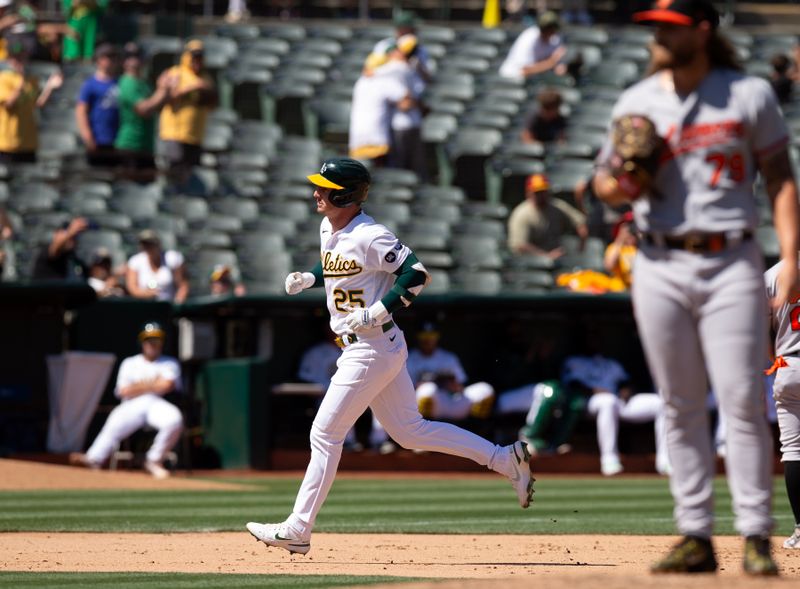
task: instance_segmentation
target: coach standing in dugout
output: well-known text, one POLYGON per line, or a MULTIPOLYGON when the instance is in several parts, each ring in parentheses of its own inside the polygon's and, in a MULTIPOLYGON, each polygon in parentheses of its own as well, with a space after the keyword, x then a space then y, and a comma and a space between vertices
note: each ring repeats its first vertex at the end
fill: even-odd
POLYGON ((677 526, 684 538, 665 558, 653 565, 652 572, 713 572, 718 568, 711 541, 713 529, 713 458, 705 404, 709 384, 719 396, 720 410, 727 421, 728 448, 726 468, 735 514, 735 529, 744 536, 744 572, 753 575, 779 574, 771 555, 772 442, 764 411, 764 392, 761 371, 767 348, 767 305, 764 292, 762 255, 753 235, 759 219, 752 187, 758 170, 772 202, 783 264, 777 282, 774 303, 779 306, 795 295, 798 281, 798 214, 797 189, 787 149, 789 134, 768 81, 745 75, 731 44, 718 32, 719 14, 708 0, 675 0, 634 15, 636 22, 655 23, 655 72, 623 93, 612 112, 612 132, 600 154, 594 183, 597 196, 613 205, 633 202, 634 215, 642 236, 634 270, 632 297, 638 328, 651 371, 665 402, 667 447, 672 468, 671 483, 677 526))

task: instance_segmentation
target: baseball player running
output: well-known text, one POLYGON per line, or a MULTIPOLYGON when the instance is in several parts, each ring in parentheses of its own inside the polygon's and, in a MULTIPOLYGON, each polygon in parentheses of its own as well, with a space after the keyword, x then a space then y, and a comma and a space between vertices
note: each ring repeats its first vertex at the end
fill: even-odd
MULTIPOLYGON (((778 307, 771 307, 771 323, 775 338, 775 361, 766 374, 775 374, 773 390, 780 433, 781 449, 786 490, 795 521, 795 528, 791 537, 784 541, 783 547, 789 549, 800 549, 800 298, 796 297, 778 307)), ((783 262, 779 262, 765 273, 765 278, 768 301, 774 299, 778 285, 777 281, 783 262)))
POLYGON ((718 32, 719 15, 708 0, 659 0, 653 10, 635 14, 635 21, 655 23, 654 73, 624 92, 614 107, 611 137, 599 156, 593 185, 599 197, 613 205, 632 201, 636 224, 643 233, 634 267, 632 297, 637 324, 650 369, 664 398, 667 450, 673 469, 671 480, 677 526, 685 538, 651 569, 655 572, 712 572, 718 567, 710 539, 713 531, 712 490, 713 459, 705 405, 708 375, 727 423, 727 474, 739 533, 745 536, 744 571, 754 575, 775 575, 778 571, 771 555, 771 439, 764 413, 761 365, 767 345, 767 313, 763 282, 763 259, 753 235, 758 219, 752 185, 759 170, 771 201, 783 262, 776 278, 774 303, 781 306, 794 295, 798 277, 798 214, 797 191, 787 150, 788 132, 768 82, 743 74, 733 47, 718 32), (650 155, 632 148, 636 146, 660 146, 650 155))
POLYGON ((388 230, 363 212, 361 206, 366 199, 371 179, 368 170, 357 160, 335 157, 324 162, 319 173, 308 177, 315 186, 314 195, 317 211, 325 217, 320 225, 321 261, 311 272, 292 272, 286 279, 286 291, 293 296, 305 289, 324 285, 331 319, 330 324, 343 350, 337 370, 316 415, 310 434, 311 458, 291 515, 284 522, 276 524, 247 523, 247 528, 258 541, 304 555, 310 550, 310 537, 316 518, 335 478, 345 435, 368 406, 391 437, 403 447, 451 454, 468 458, 508 477, 515 489, 521 506, 527 508, 532 498, 534 480, 531 475, 527 448, 520 441, 502 448, 474 434, 450 424, 424 420, 418 411, 415 390, 405 366, 408 353, 404 335, 393 322, 392 313, 411 304, 431 278, 412 251, 388 230))

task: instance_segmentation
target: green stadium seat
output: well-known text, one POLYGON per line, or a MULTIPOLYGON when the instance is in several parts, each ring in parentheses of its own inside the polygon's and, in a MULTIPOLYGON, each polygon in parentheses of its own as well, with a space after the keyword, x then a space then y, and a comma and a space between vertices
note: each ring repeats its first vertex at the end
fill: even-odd
POLYGON ((209 213, 209 207, 207 202, 204 198, 185 196, 173 196, 163 202, 161 206, 166 211, 185 218, 188 223, 206 218, 209 213))
POLYGON ((238 42, 255 39, 258 38, 260 33, 259 28, 253 25, 241 24, 224 24, 215 27, 214 31, 217 36, 234 39, 238 42))
POLYGON ((225 249, 232 248, 232 241, 230 236, 226 233, 217 231, 201 230, 203 231, 193 231, 180 238, 179 243, 182 249, 195 251, 225 249))
POLYGON ((292 43, 305 40, 307 36, 307 32, 304 26, 297 24, 281 24, 276 23, 259 26, 260 37, 268 39, 282 39, 292 43))
POLYGON ((462 188, 455 186, 437 186, 428 184, 420 186, 416 192, 417 199, 421 201, 431 201, 443 203, 462 203, 467 199, 462 188))
POLYGON ((203 220, 192 223, 192 231, 222 232, 230 235, 234 235, 242 231, 243 227, 243 223, 242 219, 231 215, 215 213, 203 220))
POLYGON ((503 289, 501 274, 496 271, 489 270, 477 271, 474 270, 470 271, 460 271, 450 274, 451 278, 451 290, 459 291, 471 294, 480 295, 489 295, 491 296, 499 294, 503 289))
POLYGON ((148 198, 141 195, 129 194, 124 194, 120 196, 115 196, 110 199, 110 206, 112 210, 126 215, 135 221, 146 219, 151 219, 157 216, 159 212, 159 201, 152 197, 148 198))
POLYGON ((425 288, 425 294, 445 294, 449 292, 451 287, 449 275, 446 270, 434 269, 428 269, 431 279, 429 284, 425 288))
POLYGON ((91 214, 91 220, 97 223, 100 228, 122 232, 131 230, 133 226, 133 222, 131 218, 123 213, 108 211, 110 212, 96 213, 91 214))
POLYGON ((211 200, 210 202, 211 206, 214 211, 236 218, 242 221, 258 218, 259 214, 259 210, 258 203, 254 200, 244 198, 230 197, 211 200))

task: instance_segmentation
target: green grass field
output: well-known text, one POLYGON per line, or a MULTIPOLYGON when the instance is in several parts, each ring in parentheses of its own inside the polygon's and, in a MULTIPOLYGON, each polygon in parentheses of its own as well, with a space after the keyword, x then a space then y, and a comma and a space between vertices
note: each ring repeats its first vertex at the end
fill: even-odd
MULTIPOLYGON (((512 487, 500 477, 463 479, 441 478, 398 480, 337 480, 317 522, 316 532, 424 533, 601 534, 673 534, 672 503, 665 478, 563 478, 543 476, 538 480, 534 504, 527 510, 519 509, 512 487)), ((0 531, 173 532, 206 531, 242 531, 246 521, 281 521, 289 514, 300 479, 259 479, 228 481, 246 485, 243 491, 46 491, 0 492, 0 531)), ((723 479, 716 480, 718 534, 734 534, 729 493, 723 479)), ((790 530, 793 525, 781 479, 775 479, 775 513, 779 529, 790 530)))
MULTIPOLYGON (((528 511, 519 509, 512 487, 501 478, 432 478, 393 480, 370 479, 338 479, 319 517, 316 532, 500 534, 673 534, 672 505, 666 478, 578 478, 540 477, 534 503, 528 511)), ((243 531, 246 521, 281 521, 289 514, 300 480, 259 478, 227 481, 245 485, 244 490, 226 491, 46 491, 0 492, 0 532, 46 531, 53 532, 170 532, 243 531)), ((51 587, 179 588, 184 587, 300 587, 307 588, 367 585, 378 583, 412 581, 405 578, 337 576, 239 575, 162 573, 5 573, 0 573, 0 587, 46 588, 51 587)), ((723 478, 716 481, 718 534, 733 534, 730 497, 723 478)), ((781 478, 775 480, 775 514, 779 531, 788 532, 793 525, 781 478)))

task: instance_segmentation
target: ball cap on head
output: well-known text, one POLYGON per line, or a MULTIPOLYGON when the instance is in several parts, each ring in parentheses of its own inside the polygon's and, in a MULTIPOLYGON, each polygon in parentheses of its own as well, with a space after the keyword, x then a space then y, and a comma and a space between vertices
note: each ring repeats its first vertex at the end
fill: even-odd
POLYGON ((686 26, 694 26, 706 20, 714 30, 719 24, 719 13, 709 0, 657 0, 652 9, 634 14, 633 21, 641 23, 663 23, 686 26))
POLYGON ((417 339, 434 339, 438 340, 441 334, 436 324, 427 320, 421 327, 417 334, 417 339))
POLYGON ((158 322, 150 321, 143 326, 138 336, 139 341, 142 342, 146 340, 155 338, 164 340, 166 336, 166 332, 158 322))
POLYGON ((366 199, 369 186, 371 182, 371 176, 366 167, 359 161, 349 158, 332 158, 324 161, 319 173, 306 177, 314 185, 332 190, 328 197, 330 201, 334 206, 342 208, 363 203, 366 199))
POLYGON ((552 11, 545 11, 538 17, 537 22, 537 26, 541 29, 549 28, 556 29, 560 29, 560 20, 556 12, 552 11))
POLYGON ((548 178, 543 174, 537 174, 529 175, 526 181, 526 191, 535 193, 545 191, 550 189, 550 184, 548 178))

